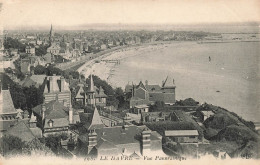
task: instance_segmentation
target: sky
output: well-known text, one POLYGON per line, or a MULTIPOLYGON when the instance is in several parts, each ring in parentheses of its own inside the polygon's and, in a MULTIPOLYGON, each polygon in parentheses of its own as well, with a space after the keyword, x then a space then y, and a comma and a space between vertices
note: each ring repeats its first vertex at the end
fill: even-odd
POLYGON ((48 0, 0 0, 3 3, 0 18, 1 22, 6 28, 29 27, 41 27, 50 26, 51 23, 55 26, 80 26, 90 24, 96 24, 100 23, 105 24, 184 24, 215 23, 223 23, 260 22, 260 0, 133 0, 129 1, 125 0, 48 0))

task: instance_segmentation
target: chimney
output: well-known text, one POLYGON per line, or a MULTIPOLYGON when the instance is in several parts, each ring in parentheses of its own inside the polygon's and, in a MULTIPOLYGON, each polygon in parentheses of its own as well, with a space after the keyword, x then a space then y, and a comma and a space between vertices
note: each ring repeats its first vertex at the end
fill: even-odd
POLYGON ((142 155, 144 156, 150 154, 151 148, 151 131, 147 128, 145 128, 141 134, 142 136, 142 155))
POLYGON ((49 84, 50 92, 53 92, 53 78, 51 77, 49 77, 49 84))
POLYGON ((42 111, 41 109, 42 117, 42 127, 43 129, 45 118, 45 113, 46 109, 45 104, 42 104, 42 111))
POLYGON ((65 79, 62 75, 60 79, 61 80, 61 84, 60 89, 61 87, 60 91, 63 92, 64 91, 64 87, 65 79))
POLYGON ((73 111, 72 107, 69 107, 69 124, 73 124, 73 111))
POLYGON ((89 134, 88 135, 88 154, 89 154, 93 147, 97 145, 97 132, 96 134, 95 130, 90 130, 89 134))

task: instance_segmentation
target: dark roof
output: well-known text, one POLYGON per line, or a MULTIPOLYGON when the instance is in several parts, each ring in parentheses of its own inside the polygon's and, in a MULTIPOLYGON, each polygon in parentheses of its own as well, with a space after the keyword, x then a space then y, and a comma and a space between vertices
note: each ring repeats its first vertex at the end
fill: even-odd
POLYGON ((108 149, 117 148, 114 144, 108 141, 103 139, 102 137, 98 142, 96 146, 94 146, 98 149, 108 149))
POLYGON ((161 87, 158 85, 147 85, 145 86, 146 88, 149 92, 153 92, 158 91, 158 92, 161 91, 161 87))
MULTIPOLYGON (((68 107, 66 107, 61 103, 55 100, 51 101, 49 103, 45 104, 46 109, 45 114, 46 114, 46 118, 62 118, 66 117, 67 114, 65 113, 68 111, 68 107)), ((42 106, 42 104, 37 106, 32 109, 35 114, 37 114, 37 115, 42 117, 42 113, 41 112, 43 104, 42 106)))
POLYGON ((24 123, 24 121, 21 121, 19 122, 15 125, 9 129, 7 130, 6 134, 9 135, 15 136, 20 138, 24 141, 28 142, 31 141, 36 138, 30 129, 27 125, 27 124, 24 123))
MULTIPOLYGON (((121 144, 140 143, 141 133, 141 132, 148 127, 144 126, 140 126, 130 125, 126 131, 122 126, 112 127, 105 127, 100 129, 96 129, 97 137, 98 137, 98 141, 102 138, 114 144, 114 145, 121 144)), ((151 140, 159 140, 159 138, 155 136, 153 135, 155 134, 151 134, 151 140)))

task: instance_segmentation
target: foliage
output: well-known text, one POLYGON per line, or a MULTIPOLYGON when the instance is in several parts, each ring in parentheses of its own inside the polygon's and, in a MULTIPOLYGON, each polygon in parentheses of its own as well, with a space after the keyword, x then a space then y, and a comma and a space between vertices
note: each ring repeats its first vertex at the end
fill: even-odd
POLYGON ((46 54, 47 52, 48 45, 39 45, 38 49, 36 46, 35 51, 35 55, 38 56, 42 56, 46 54))
POLYGON ((7 37, 4 41, 4 45, 5 49, 9 49, 12 48, 17 49, 21 52, 25 52, 25 48, 26 46, 20 42, 19 43, 18 39, 14 39, 10 37, 7 37))
POLYGON ((181 121, 183 122, 166 121, 161 121, 157 122, 153 122, 145 123, 146 126, 150 129, 154 131, 157 131, 159 134, 164 135, 164 131, 167 130, 191 130, 196 129, 192 123, 191 122, 181 121))
POLYGON ((34 139, 30 142, 26 143, 23 149, 22 154, 30 155, 39 154, 37 155, 52 156, 53 154, 53 152, 47 147, 37 139, 34 139))
POLYGON ((53 76, 54 74, 59 75, 64 75, 64 72, 60 69, 53 66, 55 65, 49 65, 47 68, 47 75, 49 76, 53 76))
POLYGON ((204 124, 206 128, 210 128, 208 127, 215 129, 221 129, 225 128, 225 127, 230 125, 235 124, 238 122, 232 118, 231 117, 221 113, 217 113, 219 114, 216 114, 208 118, 203 124, 204 124))
POLYGON ((246 126, 230 125, 220 131, 216 136, 212 137, 213 140, 222 141, 234 141, 238 144, 243 144, 249 141, 252 141, 257 142, 259 137, 258 138, 258 134, 257 134, 247 127, 246 126))
POLYGON ((165 105, 166 104, 162 101, 155 101, 154 105, 150 105, 149 110, 151 112, 162 111, 166 110, 165 105))
MULTIPOLYGON (((216 118, 219 118, 216 122, 219 123, 218 129, 223 128, 223 127, 219 126, 222 124, 218 120, 224 120, 225 120, 229 123, 225 123, 221 125, 225 126, 229 125, 231 124, 227 124, 232 122, 238 124, 243 124, 248 127, 253 131, 256 131, 254 123, 250 121, 247 121, 243 119, 235 113, 234 112, 230 112, 227 110, 223 108, 209 104, 206 103, 198 107, 197 111, 210 110, 216 113, 216 115, 219 114, 222 114, 222 117, 225 118, 225 115, 227 119, 220 119, 221 117, 221 115, 220 115, 216 118), (232 120, 230 121, 227 120, 232 120)), ((209 121, 205 121, 205 124, 208 125, 209 121)), ((210 118, 206 120, 212 120, 212 118, 210 118)), ((214 119, 213 120, 214 122, 214 119)))
POLYGON ((59 136, 55 135, 49 135, 49 136, 45 138, 45 145, 51 149, 54 153, 57 153, 58 151, 61 147, 61 142, 60 144, 61 140, 61 136, 57 135, 59 136))
POLYGON ((37 65, 34 69, 34 74, 36 75, 40 75, 48 73, 47 72, 47 68, 41 65, 37 65))
POLYGON ((8 85, 10 89, 10 92, 14 105, 15 108, 28 109, 29 107, 29 109, 36 106, 37 105, 41 104, 43 101, 43 94, 40 88, 37 88, 33 86, 29 87, 22 87, 16 83, 11 80, 6 74, 1 74, 2 89, 8 89, 8 85))
POLYGON ((4 151, 4 155, 5 155, 14 150, 20 151, 21 152, 24 145, 25 145, 23 141, 18 137, 10 135, 4 135, 1 139, 1 149, 3 153, 4 151))
POLYGON ((188 99, 177 101, 176 101, 175 105, 184 106, 196 106, 200 103, 191 98, 186 98, 188 99))

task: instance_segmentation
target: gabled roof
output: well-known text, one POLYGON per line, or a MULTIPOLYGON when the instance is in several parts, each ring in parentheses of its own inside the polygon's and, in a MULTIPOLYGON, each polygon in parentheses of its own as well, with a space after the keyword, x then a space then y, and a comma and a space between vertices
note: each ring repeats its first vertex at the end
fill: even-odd
POLYGON ((36 85, 34 86, 38 87, 43 84, 44 81, 46 77, 46 75, 33 75, 29 77, 28 77, 23 81, 22 86, 29 87, 33 85, 36 85))
POLYGON ((136 88, 142 87, 140 88, 143 88, 145 90, 147 90, 143 83, 142 82, 141 80, 139 84, 136 88))
MULTIPOLYGON (((77 99, 84 98, 85 90, 84 92, 83 86, 79 86, 79 89, 75 98, 77 99)), ((82 83, 82 85, 83 85, 83 84, 82 83)))
POLYGON ((145 86, 148 91, 151 92, 160 92, 161 91, 161 87, 158 85, 147 85, 145 86))
POLYGON ((33 112, 32 113, 29 121, 30 123, 37 122, 36 116, 35 116, 33 112))
POLYGON ((163 88, 168 87, 175 87, 174 80, 175 79, 168 77, 170 76, 167 76, 162 86, 163 88))
POLYGON ((96 146, 94 146, 98 149, 108 149, 117 148, 114 144, 108 141, 103 139, 102 137, 98 142, 96 146))
MULTIPOLYGON (((140 143, 141 138, 141 134, 145 129, 149 129, 145 126, 141 126, 129 125, 129 126, 126 131, 122 126, 110 127, 105 127, 100 129, 96 129, 96 130, 98 141, 102 138, 102 139, 106 140, 115 145, 124 144, 136 143, 140 143)), ((151 134, 151 140, 160 140, 160 137, 157 137, 156 134, 151 134)))
POLYGON ((100 86, 100 87, 97 94, 96 93, 95 97, 106 97, 108 96, 104 93, 104 89, 100 86))
POLYGON ((95 91, 94 88, 94 83, 93 78, 91 73, 90 78, 90 82, 88 91, 90 92, 94 92, 95 91))
POLYGON ((36 138, 32 132, 31 131, 29 127, 22 121, 19 122, 15 125, 9 129, 7 130, 6 134, 9 135, 15 136, 20 138, 24 141, 28 142, 31 141, 36 138))
POLYGON ((92 118, 91 124, 88 129, 93 129, 103 127, 104 125, 101 119, 98 111, 96 107, 95 108, 92 118))
MULTIPOLYGON (((56 100, 52 100, 54 101, 50 101, 49 103, 45 104, 46 110, 45 112, 46 118, 62 118, 66 116, 66 114, 68 107, 66 107, 61 103, 56 100), (51 113, 54 109, 55 112, 51 113), (50 117, 47 116, 50 115, 50 117)), ((42 113, 41 112, 43 104, 37 106, 32 109, 35 114, 37 114, 37 115, 42 117, 42 113)))
POLYGON ((4 90, 0 89, 0 114, 13 114, 17 113, 16 109, 14 107, 13 101, 9 90, 4 90))

